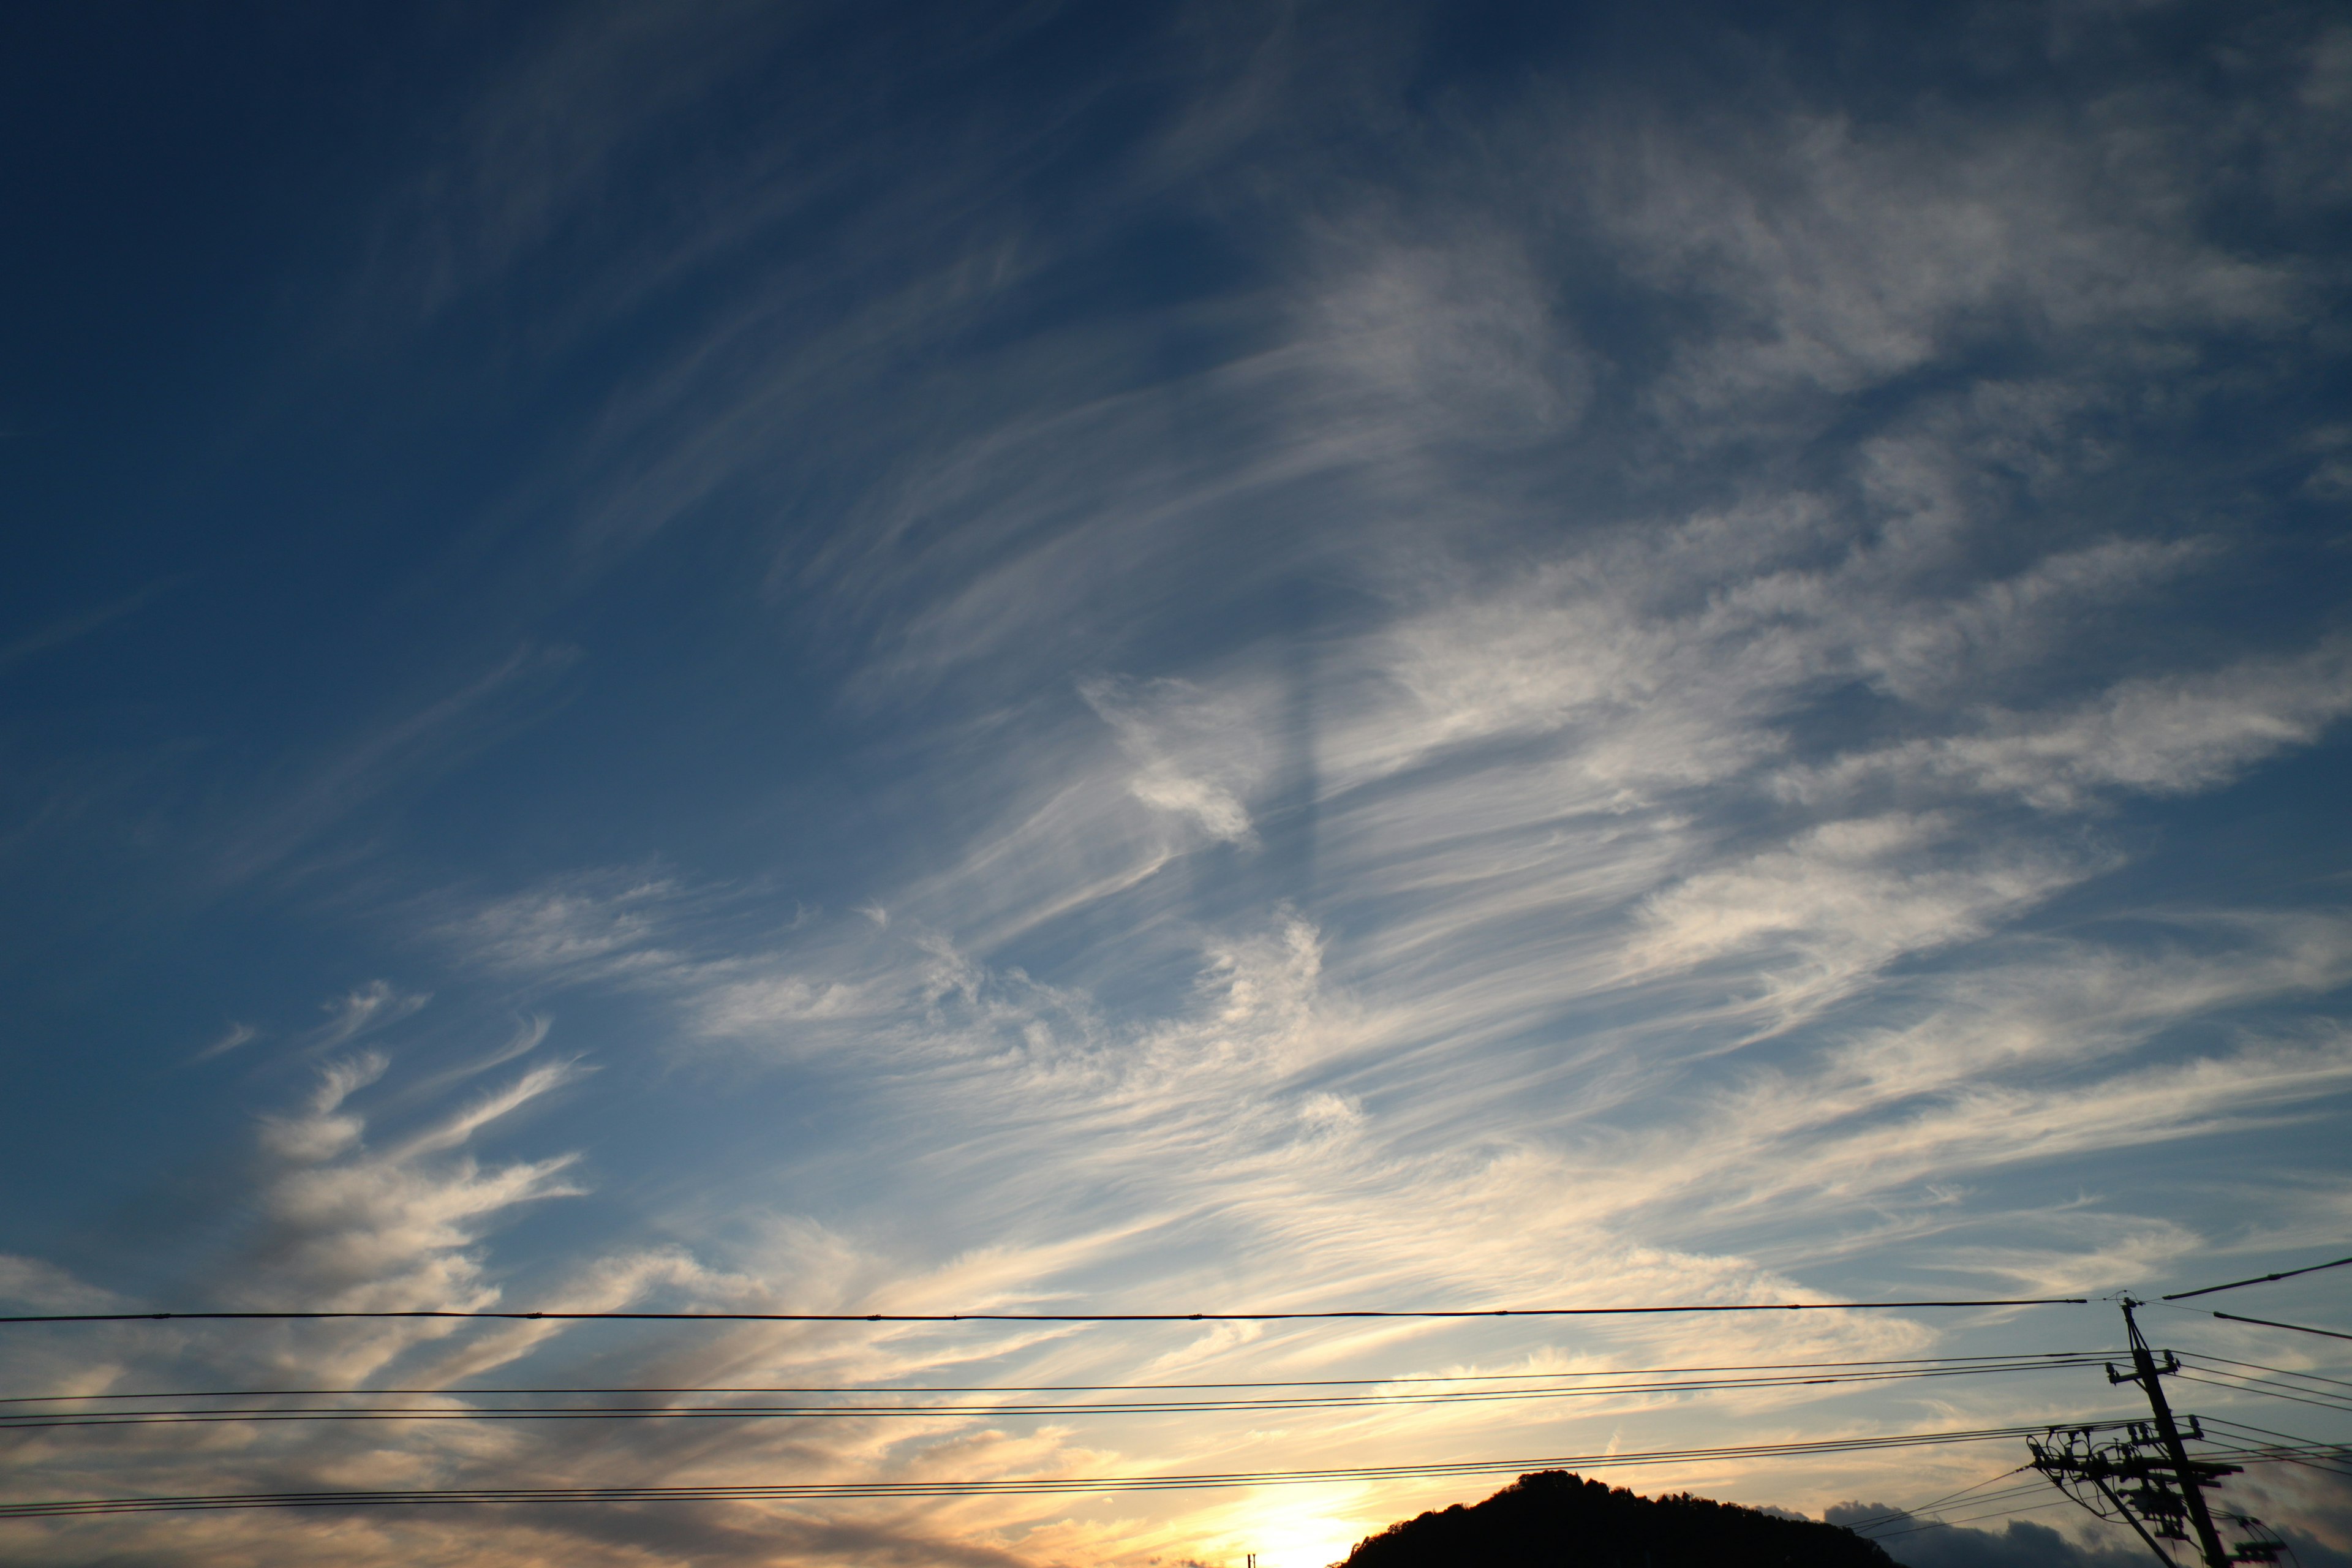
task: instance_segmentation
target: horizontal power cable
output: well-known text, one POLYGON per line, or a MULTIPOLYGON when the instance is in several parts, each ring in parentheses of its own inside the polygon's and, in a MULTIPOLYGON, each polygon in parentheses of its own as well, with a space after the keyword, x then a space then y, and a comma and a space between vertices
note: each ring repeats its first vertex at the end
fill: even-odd
POLYGON ((2334 1475, 2352 1477, 2352 1445, 2321 1442, 2221 1416, 2203 1416, 2205 1426, 2242 1434, 2252 1434, 2257 1441, 2255 1446, 2208 1454, 2208 1458, 2242 1463, 2270 1462, 2296 1463, 2334 1475))
POLYGON ((501 1311, 483 1310, 170 1311, 0 1316, 0 1324, 79 1323, 184 1321, 333 1321, 435 1320, 674 1321, 835 1323, 949 1323, 952 1322, 1107 1323, 1382 1320, 1463 1320, 1819 1310, 1971 1309, 2090 1303, 2087 1298, 2009 1299, 1798 1302, 1495 1309, 1170 1312, 1164 1313, 821 1313, 559 1310, 501 1311))
POLYGON ((2203 1418, 2206 1425, 2226 1428, 2237 1432, 2252 1434, 2261 1438, 2270 1439, 2305 1450, 2327 1453, 2339 1457, 2352 1458, 2352 1444, 2320 1440, 2265 1428, 2230 1417, 2209 1416, 2203 1418))
MULTIPOLYGON (((1930 1510, 1884 1515, 1860 1523, 1848 1521, 1844 1527, 1868 1539, 1878 1540, 1912 1532, 1920 1529, 1948 1527, 1967 1521, 1970 1518, 1984 1517, 1979 1510, 2006 1510, 2031 1496, 2051 1497, 2049 1482, 2038 1477, 2034 1480, 1990 1492, 1961 1504, 1954 1511, 1963 1516, 1952 1519, 1930 1510)), ((2060 1503, 2068 1500, 2061 1495, 2050 1500, 2060 1503)))
POLYGON ((2206 1365, 2179 1358, 2181 1369, 2178 1374, 2187 1380, 2313 1404, 2325 1407, 2352 1410, 2352 1392, 2334 1387, 2315 1387, 2241 1371, 2206 1365))
POLYGON ((2165 1301, 2176 1301, 2257 1284, 2282 1280, 2307 1274, 2352 1265, 2352 1256, 2342 1258, 2305 1267, 2166 1295, 2158 1298, 2165 1301))
POLYGON ((2029 1464, 2019 1466, 1925 1503, 1907 1508, 1899 1508, 1868 1520, 1849 1522, 1847 1528, 1861 1531, 1876 1524, 1923 1516, 2033 1468, 2029 1464))
POLYGON ((1900 1535, 1915 1535, 1921 1531, 1948 1531, 1971 1523, 1982 1523, 1987 1519, 2009 1519, 2010 1514, 2029 1514, 2047 1507, 2064 1507, 2072 1499, 2052 1494, 2048 1482, 2039 1481, 2032 1486, 2021 1486, 2011 1493, 1994 1493, 1994 1498, 1985 1498, 1985 1510, 1971 1509, 1950 1519, 1910 1519, 1881 1531, 1867 1531, 1862 1526, 1845 1526, 1864 1540, 1895 1540, 1900 1535), (2038 1492, 2040 1500, 2027 1500, 2038 1492))
MULTIPOLYGON (((1414 1479, 1800 1456, 2011 1440, 2044 1432, 2042 1426, 2013 1426, 1614 1454, 1605 1453, 1414 1465, 1171 1476, 1027 1478, 979 1481, 822 1482, 735 1486, 614 1487, 564 1489, 468 1489, 226 1494, 44 1500, 0 1504, 0 1520, 115 1513, 285 1508, 736 1500, 747 1501, 858 1498, 880 1499, 1129 1492, 1414 1479)), ((2101 1428, 2126 1426, 2124 1421, 2094 1424, 2101 1428)))
POLYGON ((2273 1447, 2221 1450, 2203 1452, 2200 1457, 2203 1461, 2217 1462, 2242 1468, 2261 1464, 2289 1463, 2338 1477, 2352 1477, 2352 1468, 2346 1468, 2342 1454, 2321 1452, 2315 1453, 2289 1450, 2273 1447))
POLYGON ((2254 1385, 2255 1380, 2231 1382, 2186 1371, 2176 1373, 2182 1381, 2217 1388, 2345 1413, 2352 1413, 2352 1402, 2284 1391, 2254 1385))
MULTIPOLYGON (((1907 1517, 1918 1519, 1941 1518, 1950 1512, 1974 1509, 2000 1501, 2047 1490, 2047 1480, 2036 1475, 2032 1479, 1972 1495, 1965 1495, 1965 1499, 1948 1499, 1936 1504, 1907 1511, 1907 1517)), ((2031 1465, 2020 1468, 2032 1469, 2031 1465)))
POLYGON ((2011 1352, 2004 1354, 1771 1363, 1738 1363, 1657 1368, 1621 1368, 1520 1373, 1389 1375, 1346 1378, 1147 1384, 1013 1385, 822 1385, 663 1386, 621 1385, 584 1387, 265 1389, 4 1396, 0 1405, 37 1402, 288 1397, 349 1397, 394 1395, 723 1394, 817 1394, 1107 1393, 1423 1384, 1823 1370, 1958 1366, 1979 1363, 2047 1364, 2059 1367, 2095 1363, 2129 1353, 2119 1349, 2011 1352))
POLYGON ((2316 1336, 2352 1341, 2352 1332, 2328 1330, 2260 1319, 2215 1310, 2211 1314, 2215 1319, 2275 1328, 2316 1336))
MULTIPOLYGON (((1496 1389, 1470 1388, 1422 1396, 1384 1394, 1288 1395, 1284 1398, 1393 1402, 1407 1398, 1548 1397, 1557 1393, 1622 1393, 1686 1389, 1794 1386, 1822 1384, 2066 1369, 2101 1364, 2118 1352, 2063 1352, 1991 1357, 1914 1358, 1872 1362, 1770 1363, 1701 1367, 1315 1380, 1080 1385, 805 1385, 538 1387, 525 1388, 301 1389, 26 1395, 0 1397, 0 1405, 118 1403, 227 1398, 358 1398, 399 1396, 456 1399, 495 1396, 686 1395, 790 1394, 873 1397, 936 1394, 1028 1394, 1354 1388, 1415 1388, 1491 1383, 1513 1385, 1496 1389), (1591 1384, 1590 1379, 1633 1376, 1646 1381, 1622 1384, 1591 1384), (1525 1390, 1517 1386, 1530 1382, 1581 1386, 1525 1390)), ((1228 1401, 1166 1402, 1175 1408, 1199 1408, 1228 1401)), ((1054 1409, 1078 1408, 1071 1404, 1055 1404, 1054 1409)))
MULTIPOLYGON (((2263 1363, 2252 1363, 2202 1352, 2177 1352, 2179 1359, 2191 1364, 2239 1369, 2328 1384, 2352 1392, 2352 1382, 2313 1372, 2283 1368, 2263 1363)), ((2088 1356, 2105 1352, 2082 1352, 2088 1356)))
MULTIPOLYGON (((2223 1427, 2236 1432, 2254 1434, 2258 1436, 2315 1451, 2322 1451, 2352 1458, 2352 1443, 2312 1438, 2263 1427, 2228 1416, 2205 1415, 2198 1418, 2206 1426, 2223 1427)), ((2077 1428, 2052 1427, 2053 1432, 2077 1428)))
MULTIPOLYGON (((1196 1415, 1318 1410, 1370 1411, 1388 1408, 1509 1404, 1578 1398, 1775 1390, 2030 1372, 2099 1364, 2088 1359, 2060 1362, 2034 1359, 1954 1367, 1912 1367, 1791 1376, 1667 1379, 1632 1383, 1344 1394, 1326 1393, 1225 1399, 817 1405, 455 1405, 306 1408, 279 1406, 148 1410, 34 1411, 19 1408, 0 1414, 0 1430, 236 1422, 651 1419, 856 1419, 966 1416, 1061 1418, 1077 1415, 1196 1415)), ((74 1403, 77 1396, 62 1396, 51 1403, 74 1403)))
POLYGON ((2290 1463, 2339 1478, 2352 1479, 2352 1454, 2341 1449, 2296 1450, 2272 1445, 2254 1447, 2206 1453, 2201 1457, 2207 1459, 2231 1463, 2242 1467, 2261 1463, 2290 1463))
POLYGON ((1874 1542, 1893 1539, 1934 1529, 1957 1528, 2069 1505, 2074 1500, 2064 1496, 2055 1496, 2045 1500, 2030 1503, 2012 1502, 1991 1511, 1969 1513, 1955 1519, 1924 1521, 1901 1528, 1869 1533, 1864 1538, 1874 1542))

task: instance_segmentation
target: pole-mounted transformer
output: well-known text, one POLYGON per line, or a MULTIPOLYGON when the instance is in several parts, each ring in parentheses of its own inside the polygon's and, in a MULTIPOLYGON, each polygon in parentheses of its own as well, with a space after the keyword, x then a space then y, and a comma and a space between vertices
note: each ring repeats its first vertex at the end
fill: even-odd
POLYGON ((2122 1303, 2132 1361, 2127 1370, 2106 1366, 2110 1384, 2137 1384, 2149 1401, 2152 1420, 2052 1430, 2045 1439, 2029 1440, 2034 1466, 2064 1493, 2102 1518, 2118 1519, 2131 1527, 2167 1568, 2182 1568, 2164 1543, 2194 1544, 2205 1568, 2233 1568, 2234 1563, 2274 1563, 2284 1550, 2284 1542, 2252 1518, 2232 1514, 2219 1515, 2240 1527, 2247 1538, 2225 1544, 2205 1494, 2239 1467, 2191 1458, 2186 1444, 2205 1439, 2196 1416, 2176 1419, 2159 1380, 2179 1370, 2178 1359, 2168 1350, 2159 1361, 2137 1326, 2133 1309, 2143 1303, 2126 1298, 2122 1303))

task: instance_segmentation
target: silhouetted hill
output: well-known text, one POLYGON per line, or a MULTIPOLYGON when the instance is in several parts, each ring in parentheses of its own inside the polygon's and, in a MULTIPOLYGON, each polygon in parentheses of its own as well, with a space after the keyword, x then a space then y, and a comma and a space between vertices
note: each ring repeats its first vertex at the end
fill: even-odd
POLYGON ((1560 1470, 1532 1473, 1475 1506, 1424 1513, 1361 1542, 1346 1561, 1345 1568, 1895 1568, 1884 1550, 1839 1526, 1791 1519, 1681 1493, 1651 1500, 1560 1470))

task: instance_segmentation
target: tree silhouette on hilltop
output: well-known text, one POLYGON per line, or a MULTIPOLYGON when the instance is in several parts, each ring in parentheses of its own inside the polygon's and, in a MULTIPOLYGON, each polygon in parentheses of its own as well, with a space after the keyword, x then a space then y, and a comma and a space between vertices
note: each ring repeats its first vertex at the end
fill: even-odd
POLYGON ((1343 1568, 1895 1568, 1883 1549, 1839 1526, 1780 1516, 1682 1493, 1650 1499, 1562 1470, 1530 1473, 1476 1505, 1424 1513, 1360 1542, 1343 1568))

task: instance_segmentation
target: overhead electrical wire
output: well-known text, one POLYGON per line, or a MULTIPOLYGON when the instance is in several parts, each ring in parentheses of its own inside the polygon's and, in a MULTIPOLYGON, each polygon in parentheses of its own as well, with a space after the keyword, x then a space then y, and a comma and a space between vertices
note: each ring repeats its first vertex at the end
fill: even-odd
POLYGON ((982 1481, 819 1482, 760 1485, 528 1489, 514 1488, 225 1494, 35 1500, 0 1504, 0 1520, 140 1512, 295 1508, 716 1500, 749 1501, 860 1498, 877 1499, 1134 1492, 1521 1473, 1572 1467, 1584 1469, 1903 1448, 2014 1439, 2042 1432, 2040 1426, 2012 1426, 1629 1453, 1603 1453, 1413 1465, 1170 1476, 1024 1478, 982 1481))
MULTIPOLYGON (((2213 1310, 2173 1307, 2173 1310, 2228 1321, 2267 1327, 2336 1340, 2352 1341, 2352 1332, 2317 1328, 2213 1310)), ((2169 1303, 2161 1301, 2155 1305, 2166 1305, 2169 1303)))
POLYGON ((2307 1274, 2352 1265, 2352 1256, 2338 1259, 2305 1267, 2161 1296, 2160 1300, 2171 1302, 2263 1283, 2274 1282, 2307 1274))
POLYGON ((2299 1392, 2338 1400, 2352 1400, 2352 1386, 2340 1380, 2320 1376, 2306 1377, 2292 1371, 2207 1357, 2194 1352, 2174 1352, 2174 1359, 2182 1366, 2217 1376, 2242 1380, 2255 1384, 2285 1387, 2299 1392))
POLYGON ((0 1396, 0 1405, 41 1401, 394 1395, 776 1394, 811 1394, 1111 1393, 1419 1384, 1824 1370, 1959 1366, 1974 1363, 2048 1362, 2051 1365, 2089 1364, 2128 1352, 2112 1350, 2015 1352, 2005 1354, 1766 1363, 1733 1363, 1657 1368, 1607 1368, 1518 1373, 1383 1375, 1349 1378, 1090 1384, 647 1386, 620 1385, 550 1388, 341 1388, 263 1389, 0 1396))
POLYGON ((2282 1368, 2263 1363, 2252 1363, 2203 1352, 2176 1352, 2181 1361, 2197 1364, 2214 1363, 2222 1366, 2326 1384, 2352 1392, 2352 1382, 2313 1372, 2282 1368))
MULTIPOLYGON (((2110 1352, 2045 1352, 1991 1356, 1376 1378, 1176 1384, 852 1387, 234 1390, 149 1394, 17 1395, 0 1398, 0 1428, 214 1421, 1028 1415, 1181 1414, 1417 1405, 1829 1385, 2085 1366, 2110 1352), (1267 1394, 1229 1399, 886 1405, 298 1407, 89 1410, 89 1405, 234 1398, 435 1397, 439 1398, 778 1394, 910 1398, 940 1394, 1036 1395, 1404 1387, 1441 1392, 1267 1394), (1650 1382, 1594 1385, 1593 1378, 1650 1378, 1650 1382), (1462 1387, 1538 1382, 1559 1386, 1462 1387), (79 1405, 77 1410, 26 1409, 34 1405, 79 1405)), ((786 1483, 777 1485, 267 1493, 74 1500, 0 1504, 0 1519, 183 1510, 538 1502, 945 1496, 1172 1489, 1500 1473, 1540 1468, 1694 1462, 1986 1441, 2039 1434, 2034 1426, 1517 1460, 1184 1476, 1013 1479, 995 1481, 786 1483)), ((5 1316, 0 1323, 434 1319, 840 1322, 1137 1322, 1598 1316, 1685 1312, 1921 1309, 2087 1304, 2083 1297, 1875 1302, 1815 1302, 1407 1311, 1099 1314, 839 1314, 430 1311, 175 1312, 5 1316)), ((2193 1354, 2189 1382, 2333 1409, 2352 1409, 2336 1390, 2352 1382, 2193 1354), (2275 1384, 2257 1372, 2334 1387, 2275 1384)), ((2030 1484, 1979 1496, 1998 1477, 1942 1499, 1856 1526, 1889 1536, 2033 1510, 1974 1510, 2039 1489, 2030 1484), (1920 1520, 1919 1515, 1969 1499, 1960 1519, 1920 1520)), ((2210 1424, 2259 1439, 2252 1447, 2214 1453, 2215 1459, 2294 1462, 2341 1474, 2352 1447, 2294 1437, 2215 1416, 2210 1424)), ((2168 1301, 2350 1264, 2349 1259, 2167 1297, 2168 1301)), ((2292 1330, 2298 1326, 2216 1312, 2215 1317, 2292 1330)))
POLYGON ((2352 1402, 2308 1396, 2255 1385, 2252 1382, 2229 1382, 2183 1370, 2176 1374, 2183 1381, 2337 1412, 2352 1414, 2352 1402))
POLYGON ((1932 1519, 1950 1522, 1944 1515, 1958 1509, 1972 1510, 1997 1501, 2006 1501, 2047 1489, 2047 1483, 2038 1476, 2032 1480, 1972 1496, 1964 1504, 1952 1500, 1911 1511, 1910 1516, 1922 1523, 1932 1519))
POLYGON ((1902 1528, 1865 1535, 1864 1539, 1875 1542, 1895 1540, 1906 1535, 1933 1530, 1962 1527, 2067 1505, 2071 1500, 2062 1497, 2053 1497, 2046 1500, 2006 1506, 1997 1510, 1979 1514, 1970 1514, 1960 1519, 1923 1521, 1902 1528))
POLYGON ((2352 1332, 2323 1329, 2233 1314, 2216 1310, 2211 1314, 2215 1319, 2275 1328, 2316 1336, 2340 1340, 2352 1341, 2352 1332))
POLYGON ((2179 1356, 2182 1379, 2352 1413, 2352 1392, 2338 1385, 2316 1387, 2211 1364, 2179 1356))
MULTIPOLYGON (((87 1396, 15 1397, 0 1414, 0 1430, 148 1425, 376 1420, 784 1419, 903 1418, 948 1416, 1062 1417, 1076 1415, 1192 1415, 1301 1410, 1369 1410, 1442 1405, 1487 1405, 1561 1399, 1809 1387, 2041 1371, 2098 1364, 2096 1358, 2072 1353, 1995 1360, 1971 1357, 1966 1365, 1792 1366, 1768 1376, 1655 1377, 1637 1383, 1574 1382, 1608 1373, 1551 1373, 1547 1387, 1453 1388, 1444 1392, 1342 1394, 1321 1392, 1221 1399, 860 1404, 572 1405, 467 1405, 80 1410, 26 1409, 27 1404, 76 1404, 87 1396)), ((945 1390, 879 1389, 825 1393, 907 1396, 945 1390)), ((488 1395, 488 1391, 432 1391, 413 1396, 459 1399, 488 1395)), ((512 1391, 544 1397, 596 1392, 581 1390, 512 1391)), ((206 1395, 145 1395, 151 1405, 206 1395)), ((367 1390, 308 1397, 367 1397, 367 1390)), ((1298 1384, 1289 1386, 1319 1390, 1328 1384, 1298 1384)), ((719 1390, 677 1391, 716 1394, 719 1390)))
POLYGON ((2305 1450, 2326 1453, 2332 1456, 2352 1458, 2352 1443, 2330 1442, 2262 1427, 2228 1417, 2206 1417, 2207 1425, 2224 1426, 2235 1431, 2253 1434, 2259 1437, 2274 1440, 2305 1450))
POLYGON ((1931 1530, 1960 1527, 2066 1505, 2073 1500, 2062 1495, 2051 1496, 2045 1484, 2038 1481, 2032 1486, 2016 1489, 2011 1492, 1994 1494, 1982 1501, 2004 1499, 2000 1507, 1979 1511, 1972 1511, 1952 1518, 1920 1519, 1896 1528, 1868 1531, 1849 1525, 1870 1541, 1884 1541, 1931 1530), (2037 1493, 2044 1494, 2042 1500, 2025 1502, 2023 1498, 2037 1493))
POLYGON ((1987 1493, 1951 1511, 1911 1517, 1906 1521, 1867 1532, 1874 1539, 1913 1532, 1922 1529, 1953 1527, 1983 1518, 1997 1517, 2015 1510, 2029 1496, 2037 1500, 2033 1506, 2042 1506, 2042 1500, 2061 1503, 2066 1500, 2051 1496, 2047 1483, 2038 1479, 2033 1482, 1987 1493))
POLYGON ((1984 1489, 2035 1468, 2029 1462, 1931 1501, 1859 1521, 1848 1521, 1846 1527, 1872 1541, 1887 1540, 1928 1530, 1963 1526, 2066 1505, 2071 1500, 2063 1495, 2047 1496, 2047 1483, 2041 1478, 1990 1491, 1984 1489), (1966 1510, 1952 1517, 1927 1517, 1957 1504, 1966 1510), (2040 1494, 2048 1500, 2027 1504, 2021 1500, 2040 1494), (1985 1505, 1996 1503, 2001 1506, 1988 1509, 1985 1505))
POLYGON ((1963 1527, 2069 1505, 2072 1500, 2061 1494, 2029 1502, 2015 1498, 1998 1509, 1966 1514, 1957 1518, 1923 1521, 1901 1528, 1873 1533, 1865 1538, 1874 1541, 1889 1540, 1930 1530, 1963 1527))
POLYGON ((2207 1426, 2252 1435, 2262 1441, 2252 1447, 2223 1452, 2210 1457, 2244 1462, 2269 1461, 2296 1463, 2334 1475, 2352 1477, 2352 1445, 2323 1442, 2278 1432, 2226 1417, 2210 1416, 2203 1418, 2207 1426))
POLYGON ((2206 1425, 2228 1427, 2235 1431, 2253 1434, 2259 1436, 2305 1447, 2316 1448, 2336 1447, 2319 1440, 2263 1427, 2227 1417, 2204 1417, 2206 1425))
POLYGON ((1877 1524, 1926 1516, 1934 1510, 2031 1468, 2031 1464, 2018 1466, 1981 1481, 1919 1505, 1900 1509, 1860 1521, 1849 1521, 1846 1527, 1860 1531, 1877 1524))
MULTIPOLYGON (((1880 1529, 1897 1526, 1909 1521, 1930 1522, 1937 1516, 1937 1510, 1952 1505, 1958 1494, 1954 1497, 1910 1508, 1896 1509, 1857 1521, 1846 1521, 1845 1527, 1865 1535, 1880 1529)), ((2041 1483, 2037 1480, 2030 1488, 2015 1485, 1972 1498, 1963 1506, 1971 1507, 1991 1500, 2019 1494, 2027 1489, 2039 1489, 2041 1483)), ((2016 1472, 2004 1472, 2004 1477, 2016 1472)))
POLYGON ((431 1320, 944 1323, 954 1322, 1090 1323, 1376 1320, 1456 1320, 1774 1311, 1958 1309, 2090 1303, 2088 1298, 2011 1299, 1753 1303, 1492 1309, 1121 1313, 838 1313, 437 1310, 194 1310, 0 1316, 0 1324, 80 1323, 182 1321, 261 1321, 431 1320))

